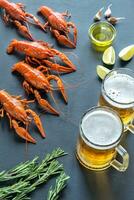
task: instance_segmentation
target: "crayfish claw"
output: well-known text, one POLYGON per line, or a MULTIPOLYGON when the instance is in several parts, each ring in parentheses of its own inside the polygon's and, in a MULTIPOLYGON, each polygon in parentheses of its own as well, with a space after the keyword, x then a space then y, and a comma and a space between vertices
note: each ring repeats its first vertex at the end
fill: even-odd
MULTIPOLYGON (((45 31, 45 29, 42 23, 33 15, 29 13, 26 13, 26 16, 29 18, 33 19, 33 20, 35 24, 36 25, 40 27, 41 29, 45 31)), ((31 22, 29 21, 28 21, 29 23, 31 22)))
POLYGON ((76 67, 75 66, 65 54, 55 49, 51 49, 51 52, 53 52, 53 54, 59 57, 67 66, 68 67, 69 67, 74 71, 76 71, 76 67))
POLYGON ((60 44, 70 48, 76 48, 76 44, 74 43, 64 35, 62 35, 58 32, 60 31, 55 30, 51 30, 52 33, 60 44))
POLYGON ((68 67, 62 66, 56 63, 54 63, 48 60, 43 60, 43 62, 42 60, 43 64, 47 65, 50 69, 50 70, 63 73, 72 73, 74 70, 73 69, 68 67))
POLYGON ((46 135, 43 128, 41 121, 39 117, 35 112, 30 109, 27 109, 26 112, 31 115, 32 115, 33 118, 35 123, 41 134, 44 139, 46 136, 46 135))
POLYGON ((38 91, 36 89, 34 92, 36 100, 38 101, 39 105, 47 111, 55 115, 59 115, 59 112, 50 105, 47 100, 41 98, 41 97, 38 91))
POLYGON ((57 82, 58 88, 60 91, 66 103, 68 102, 68 98, 63 84, 62 80, 58 77, 54 75, 51 75, 47 77, 48 82, 49 81, 54 80, 57 82))
POLYGON ((75 45, 76 47, 77 39, 77 29, 74 23, 70 22, 67 23, 68 27, 71 27, 73 30, 74 42, 73 42, 75 45))
POLYGON ((20 127, 18 123, 16 122, 18 121, 12 120, 12 125, 16 132, 19 136, 27 141, 32 143, 36 143, 36 141, 27 131, 27 130, 22 127, 20 127))
POLYGON ((18 29, 21 34, 22 35, 26 38, 32 41, 34 41, 34 37, 33 39, 32 35, 26 26, 22 25, 19 21, 15 20, 14 23, 15 25, 18 29))

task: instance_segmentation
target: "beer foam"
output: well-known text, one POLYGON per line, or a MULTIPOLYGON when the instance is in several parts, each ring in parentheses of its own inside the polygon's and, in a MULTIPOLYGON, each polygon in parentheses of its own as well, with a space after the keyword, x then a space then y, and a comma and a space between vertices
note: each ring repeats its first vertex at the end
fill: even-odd
POLYGON ((81 126, 84 137, 86 138, 91 145, 91 146, 95 146, 95 148, 100 149, 107 149, 111 147, 111 145, 115 144, 121 136, 122 132, 122 124, 119 117, 108 111, 104 109, 97 109, 87 113, 83 118, 81 126))
POLYGON ((106 79, 104 83, 104 88, 107 95, 109 97, 116 102, 109 101, 111 100, 106 98, 108 97, 104 96, 104 97, 108 103, 109 103, 116 107, 125 108, 130 107, 130 105, 123 105, 125 104, 129 104, 134 103, 134 78, 126 74, 114 74, 106 79), (120 105, 115 105, 118 104, 120 105))

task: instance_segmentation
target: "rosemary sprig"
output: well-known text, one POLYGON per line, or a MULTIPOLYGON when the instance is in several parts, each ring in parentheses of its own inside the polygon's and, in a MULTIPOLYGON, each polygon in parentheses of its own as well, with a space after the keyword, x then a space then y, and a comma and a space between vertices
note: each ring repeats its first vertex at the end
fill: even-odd
MULTIPOLYGON (((55 175, 60 174, 63 170, 63 166, 62 164, 58 164, 60 163, 56 160, 53 160, 45 173, 41 176, 39 176, 39 178, 29 187, 20 194, 21 193, 17 194, 17 196, 12 199, 15 200, 24 200, 28 199, 27 195, 33 191, 40 185, 47 182, 49 178, 55 175)), ((29 181, 28 182, 29 184, 29 181)))
POLYGON ((8 196, 8 198, 14 194, 18 193, 22 193, 23 191, 27 189, 27 187, 31 186, 29 184, 29 182, 25 182, 21 180, 19 182, 10 186, 5 187, 1 188, 0 189, 0 199, 3 199, 1 200, 6 199, 7 199, 8 196))
POLYGON ((2 171, 0 174, 0 182, 7 181, 15 179, 24 177, 29 176, 30 173, 32 173, 32 170, 33 172, 36 166, 36 163, 38 159, 38 157, 36 157, 31 161, 26 161, 28 162, 21 163, 14 168, 6 172, 7 171, 2 171))
POLYGON ((46 158, 42 160, 41 164, 38 165, 33 173, 29 176, 28 176, 26 180, 28 180, 26 181, 32 180, 38 177, 39 177, 48 170, 48 167, 51 162, 57 158, 68 154, 66 153, 62 150, 59 148, 55 150, 50 154, 46 154, 48 155, 45 157, 46 158))
POLYGON ((4 181, 11 180, 18 178, 18 183, 7 186, 0 188, 0 200, 6 200, 10 198, 10 196, 12 200, 23 200, 30 199, 27 195, 36 189, 40 184, 45 183, 49 180, 48 179, 57 174, 60 174, 63 170, 63 165, 62 165, 55 159, 57 158, 66 155, 63 150, 59 148, 55 150, 50 154, 46 154, 48 155, 43 159, 41 163, 37 164, 38 157, 37 159, 37 157, 31 161, 28 161, 24 163, 22 163, 11 170, 7 172, 4 171, 0 173, 0 182, 4 181))
POLYGON ((14 168, 6 172, 7 171, 4 171, 0 172, 0 182, 12 180, 14 179, 27 177, 27 180, 31 180, 37 177, 41 172, 43 173, 47 170, 47 166, 49 165, 51 161, 59 157, 66 155, 62 149, 58 148, 51 153, 52 154, 47 154, 45 158, 43 159, 42 163, 37 165, 38 157, 36 157, 31 161, 27 161, 23 163, 21 163, 14 168))
POLYGON ((54 188, 52 188, 52 185, 50 188, 48 194, 47 200, 58 200, 59 196, 59 195, 64 188, 65 188, 67 184, 67 180, 71 177, 67 176, 63 171, 57 179, 56 178, 56 183, 54 188))

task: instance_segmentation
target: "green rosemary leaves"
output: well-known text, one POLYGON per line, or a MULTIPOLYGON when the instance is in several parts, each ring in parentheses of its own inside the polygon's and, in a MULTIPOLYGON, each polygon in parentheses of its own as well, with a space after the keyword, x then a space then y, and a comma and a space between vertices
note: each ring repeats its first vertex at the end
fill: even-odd
POLYGON ((29 194, 33 191, 40 185, 47 182, 50 178, 56 175, 60 175, 59 176, 56 181, 56 184, 54 189, 51 188, 49 192, 48 199, 49 200, 54 200, 58 199, 58 196, 62 189, 66 186, 66 182, 69 177, 64 173, 64 169, 62 164, 59 163, 56 159, 62 156, 66 155, 63 150, 59 148, 55 150, 50 154, 47 154, 45 158, 43 159, 41 163, 38 163, 38 157, 34 158, 32 161, 28 161, 20 164, 18 165, 14 168, 8 171, 2 171, 0 174, 0 182, 5 182, 5 185, 8 184, 8 186, 0 187, 0 200, 5 200, 9 199, 16 200, 25 200, 30 199, 29 194))

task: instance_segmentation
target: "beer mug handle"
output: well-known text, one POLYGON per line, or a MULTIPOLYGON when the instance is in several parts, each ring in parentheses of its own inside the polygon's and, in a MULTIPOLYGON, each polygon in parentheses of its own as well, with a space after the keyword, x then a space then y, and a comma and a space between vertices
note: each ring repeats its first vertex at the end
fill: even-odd
POLYGON ((117 170, 121 172, 125 171, 128 167, 129 161, 129 155, 125 149, 120 145, 117 147, 116 148, 117 153, 121 156, 123 160, 122 163, 115 159, 111 162, 111 166, 112 166, 117 170))
POLYGON ((134 134, 134 125, 133 124, 129 124, 126 128, 128 130, 132 133, 134 134))

